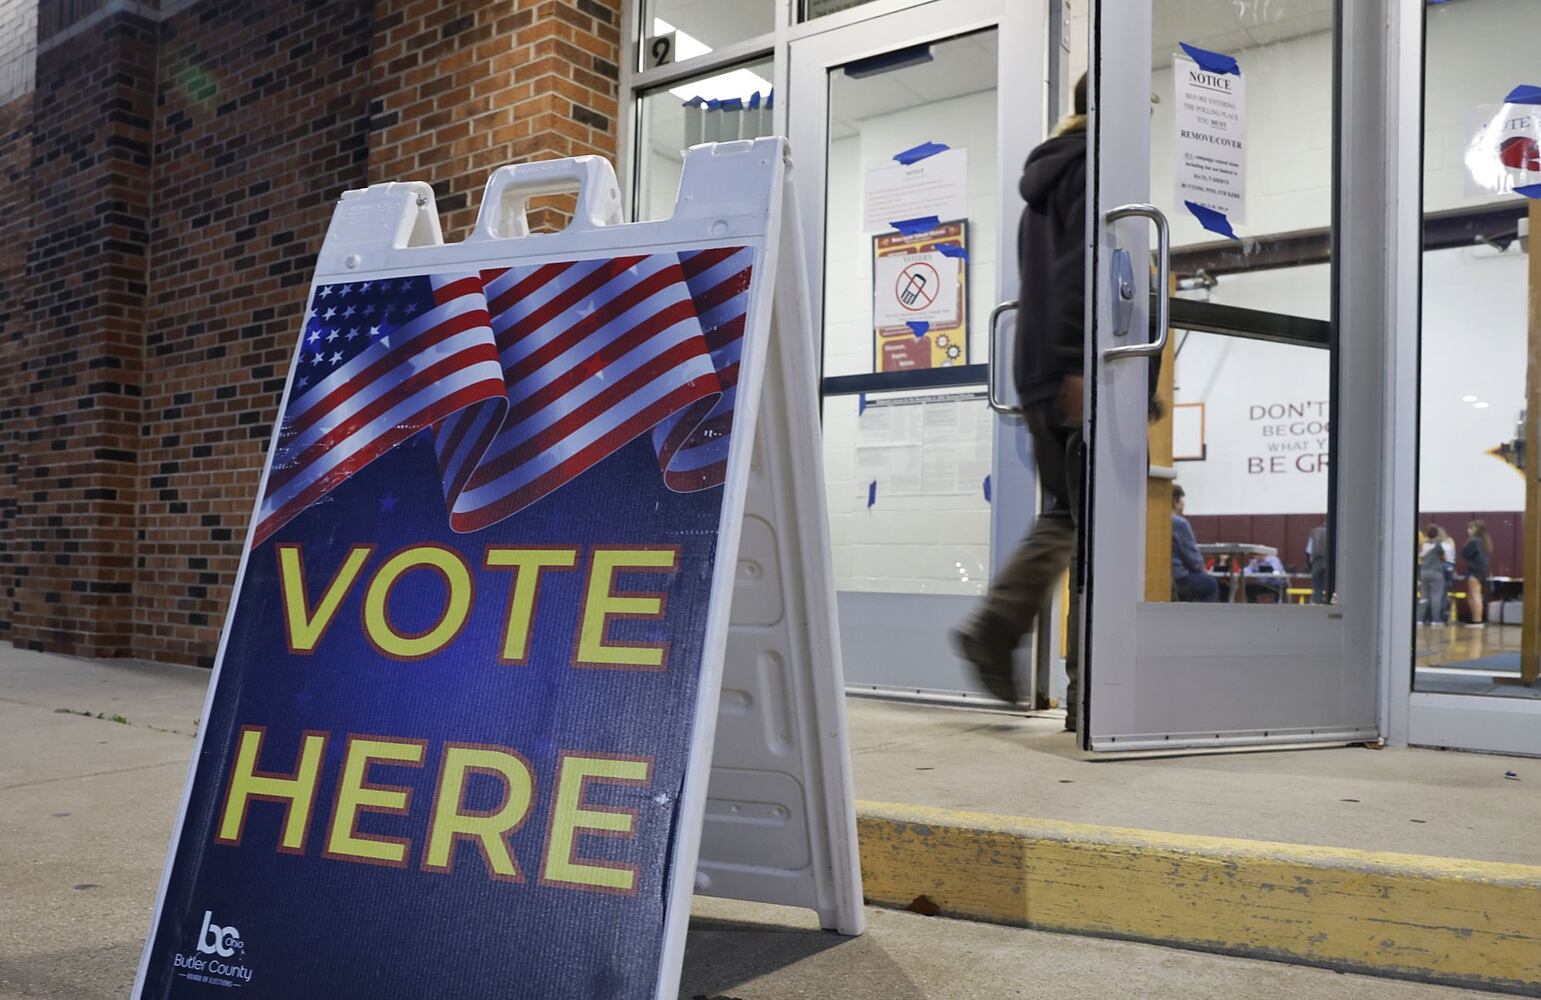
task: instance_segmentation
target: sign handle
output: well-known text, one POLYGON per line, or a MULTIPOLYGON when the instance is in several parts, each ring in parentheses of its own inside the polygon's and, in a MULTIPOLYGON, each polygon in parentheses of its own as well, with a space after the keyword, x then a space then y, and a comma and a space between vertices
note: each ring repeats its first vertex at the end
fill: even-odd
POLYGON ((571 231, 590 230, 621 223, 623 219, 619 189, 613 169, 606 159, 596 156, 581 156, 565 159, 532 162, 503 166, 494 171, 488 180, 474 230, 468 241, 520 238, 530 235, 526 215, 528 199, 533 196, 577 191, 576 212, 567 229, 571 231))

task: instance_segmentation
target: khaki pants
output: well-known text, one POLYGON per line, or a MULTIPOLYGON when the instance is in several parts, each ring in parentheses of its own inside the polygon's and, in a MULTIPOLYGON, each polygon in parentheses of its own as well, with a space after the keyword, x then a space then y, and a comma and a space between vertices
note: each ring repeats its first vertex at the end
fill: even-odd
POLYGON ((1027 535, 993 579, 984 600, 984 611, 1013 647, 1030 631, 1062 574, 1069 568, 1072 574, 1066 663, 1069 709, 1075 712, 1079 685, 1079 656, 1078 531, 1083 460, 1081 427, 1066 427, 1058 418, 1056 405, 1049 401, 1030 406, 1024 414, 1033 444, 1035 463, 1046 503, 1027 535))

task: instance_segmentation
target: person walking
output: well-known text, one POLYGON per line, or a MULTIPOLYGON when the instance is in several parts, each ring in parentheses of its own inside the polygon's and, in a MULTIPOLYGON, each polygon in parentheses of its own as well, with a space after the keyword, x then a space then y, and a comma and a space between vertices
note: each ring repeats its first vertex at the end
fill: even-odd
POLYGON ((1013 373, 1031 443, 1045 503, 1027 536, 994 578, 981 606, 950 633, 955 651, 969 663, 985 690, 1013 706, 1020 700, 1012 653, 1031 630, 1054 585, 1067 567, 1072 573, 1070 624, 1067 639, 1067 729, 1075 729, 1079 681, 1079 603, 1075 561, 1082 471, 1082 407, 1085 346, 1084 295, 1086 256, 1087 78, 1083 75, 1074 90, 1074 112, 1057 125, 1052 136, 1029 154, 1018 188, 1026 203, 1019 225, 1018 248, 1020 277, 1013 373))
POLYGON ((1448 623, 1451 617, 1450 596, 1453 592, 1457 553, 1454 541, 1442 526, 1438 526, 1439 535, 1438 539, 1442 555, 1442 566, 1444 577, 1444 591, 1438 614, 1440 623, 1448 623))
POLYGON ((1419 583, 1423 597, 1423 624, 1443 628, 1446 621, 1441 616, 1445 599, 1444 551, 1440 541, 1441 528, 1437 525, 1429 523, 1423 531, 1424 540, 1420 547, 1418 566, 1419 583))
POLYGON ((1313 604, 1328 604, 1327 585, 1328 553, 1328 529, 1325 522, 1310 531, 1306 546, 1307 563, 1311 579, 1313 604))
POLYGON ((1466 595, 1471 627, 1482 627, 1485 623, 1484 595, 1490 574, 1490 558, 1492 550, 1492 541, 1484 521, 1480 519, 1473 519, 1467 524, 1468 538, 1461 550, 1461 556, 1467 563, 1466 595))

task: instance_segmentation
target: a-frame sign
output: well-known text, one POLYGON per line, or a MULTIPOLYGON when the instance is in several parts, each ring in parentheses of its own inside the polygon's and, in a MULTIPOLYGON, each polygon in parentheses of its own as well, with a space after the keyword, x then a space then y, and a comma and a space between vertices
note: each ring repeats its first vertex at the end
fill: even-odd
POLYGON ((820 454, 810 318, 783 139, 698 146, 687 153, 676 214, 667 221, 622 225, 616 177, 606 161, 590 157, 507 166, 492 174, 473 237, 446 246, 427 183, 386 183, 342 196, 319 258, 136 985, 134 997, 369 998, 675 998, 692 891, 815 908, 827 928, 861 933, 861 893, 820 454), (530 235, 524 221, 529 196, 576 188, 578 213, 564 233, 530 235))

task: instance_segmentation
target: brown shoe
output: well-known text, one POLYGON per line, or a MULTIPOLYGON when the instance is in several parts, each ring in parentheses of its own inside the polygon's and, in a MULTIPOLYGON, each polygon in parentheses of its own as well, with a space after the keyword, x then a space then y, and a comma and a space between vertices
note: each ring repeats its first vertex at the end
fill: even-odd
POLYGON ((976 615, 963 625, 950 631, 950 637, 956 653, 970 664, 981 685, 993 696, 1015 707, 1020 699, 1012 655, 1012 647, 1001 638, 1000 629, 982 615, 976 615))

